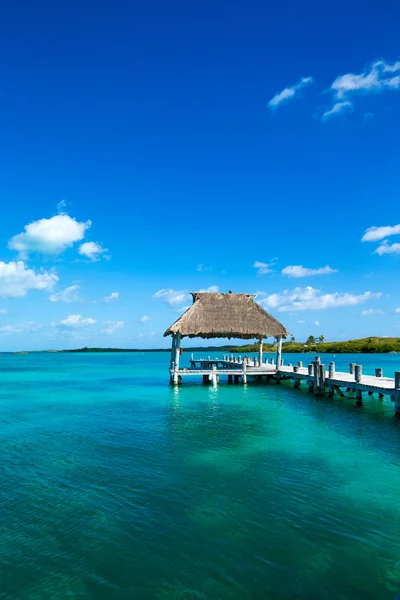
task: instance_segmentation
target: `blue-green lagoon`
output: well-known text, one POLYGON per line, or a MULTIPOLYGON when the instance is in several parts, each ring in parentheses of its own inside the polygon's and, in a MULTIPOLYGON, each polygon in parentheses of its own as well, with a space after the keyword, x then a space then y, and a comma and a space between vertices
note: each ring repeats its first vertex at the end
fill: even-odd
MULTIPOLYGON (((305 390, 292 390, 292 383, 206 386, 191 381, 175 389, 168 385, 168 353, 52 354, 0 355, 1 452, 0 483, 1 535, 0 599, 24 600, 109 599, 169 600, 178 599, 245 600, 394 600, 400 593, 400 422, 394 418, 393 403, 371 396, 357 409, 354 399, 316 399, 305 390)), ((400 369, 399 355, 324 355, 325 362, 336 360, 336 370, 347 370, 349 361, 363 364, 365 374, 381 366, 387 376, 400 369)), ((310 358, 290 355, 286 363, 310 358)))

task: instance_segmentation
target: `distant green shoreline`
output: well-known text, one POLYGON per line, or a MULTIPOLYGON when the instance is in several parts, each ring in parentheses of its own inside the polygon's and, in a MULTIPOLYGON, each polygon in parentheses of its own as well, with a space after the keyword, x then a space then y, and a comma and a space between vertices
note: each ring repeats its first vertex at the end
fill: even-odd
MULTIPOLYGON (((310 344, 292 341, 284 342, 282 350, 285 353, 315 353, 322 354, 326 353, 333 354, 348 353, 352 354, 357 353, 400 353, 400 338, 391 338, 370 337, 360 339, 338 342, 326 342, 310 344)), ((258 352, 258 345, 256 344, 238 346, 236 345, 231 345, 200 347, 192 347, 182 348, 186 352, 212 352, 219 351, 240 353, 245 354, 258 352)), ((69 353, 82 352, 94 353, 99 352, 170 352, 170 348, 148 349, 130 349, 108 348, 80 348, 82 349, 64 350, 60 351, 69 353)), ((265 353, 276 352, 276 345, 272 344, 264 344, 263 349, 265 353)))

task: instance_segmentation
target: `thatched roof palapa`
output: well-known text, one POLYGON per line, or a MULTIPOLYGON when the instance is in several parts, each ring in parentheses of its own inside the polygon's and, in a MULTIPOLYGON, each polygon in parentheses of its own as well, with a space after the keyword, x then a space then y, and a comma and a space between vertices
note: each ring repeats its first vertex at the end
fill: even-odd
POLYGON ((181 337, 222 338, 258 339, 281 336, 286 338, 289 333, 283 325, 254 301, 255 296, 251 294, 197 292, 192 294, 193 298, 193 305, 166 330, 164 336, 180 333, 181 337))

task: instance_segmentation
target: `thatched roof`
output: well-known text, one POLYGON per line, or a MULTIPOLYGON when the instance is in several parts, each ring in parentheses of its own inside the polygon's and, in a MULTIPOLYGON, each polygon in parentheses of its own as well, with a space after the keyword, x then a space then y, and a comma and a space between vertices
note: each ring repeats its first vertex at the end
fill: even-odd
POLYGON ((172 335, 179 332, 182 337, 225 338, 257 339, 270 337, 287 336, 288 332, 285 327, 254 301, 254 295, 246 294, 197 292, 192 294, 193 298, 193 305, 172 325, 165 331, 164 336, 172 335))

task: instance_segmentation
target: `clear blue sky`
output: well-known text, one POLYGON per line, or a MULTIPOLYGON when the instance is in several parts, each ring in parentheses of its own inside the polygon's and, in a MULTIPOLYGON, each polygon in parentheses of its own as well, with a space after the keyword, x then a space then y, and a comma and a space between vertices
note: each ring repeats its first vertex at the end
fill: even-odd
POLYGON ((0 91, 0 187, 2 214, 0 229, 0 348, 4 350, 98 346, 157 347, 170 344, 161 334, 190 302, 186 292, 204 289, 261 292, 258 300, 287 326, 297 339, 322 334, 328 339, 400 334, 400 235, 399 187, 400 111, 400 5, 393 2, 223 2, 87 2, 39 2, 5 2, 0 23, 0 49, 3 61, 0 91))

